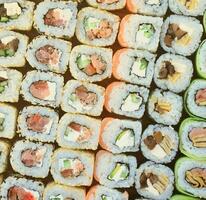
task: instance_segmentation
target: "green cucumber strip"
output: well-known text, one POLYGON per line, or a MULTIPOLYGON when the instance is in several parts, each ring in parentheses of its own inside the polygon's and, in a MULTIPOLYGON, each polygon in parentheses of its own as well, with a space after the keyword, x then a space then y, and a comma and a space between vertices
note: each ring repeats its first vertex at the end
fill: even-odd
POLYGON ((0 56, 1 56, 5 57, 6 55, 6 54, 5 50, 1 49, 0 50, 0 56))
POLYGON ((140 97, 136 94, 130 94, 132 101, 132 102, 137 103, 141 100, 140 97))
POLYGON ((79 69, 83 69, 87 67, 91 62, 91 60, 87 58, 86 57, 85 55, 82 55, 78 56, 77 60, 77 64, 79 69))
POLYGON ((71 161, 69 160, 65 160, 63 161, 64 165, 64 168, 68 169, 71 168, 71 161))
POLYGON ((76 95, 74 93, 69 96, 69 100, 73 101, 72 102, 76 101, 76 95))
POLYGON ((9 20, 9 18, 7 17, 1 17, 0 20, 2 22, 8 22, 9 20))
POLYGON ((9 56, 14 56, 15 55, 15 51, 12 49, 7 49, 6 51, 6 55, 9 56))
POLYGON ((118 163, 109 175, 108 178, 108 179, 112 180, 116 174, 121 168, 121 164, 118 163))
POLYGON ((148 61, 144 58, 142 58, 140 62, 141 62, 140 67, 141 71, 142 70, 146 69, 148 65, 148 61))
POLYGON ((11 19, 16 19, 20 16, 16 14, 17 15, 10 16, 11 19))

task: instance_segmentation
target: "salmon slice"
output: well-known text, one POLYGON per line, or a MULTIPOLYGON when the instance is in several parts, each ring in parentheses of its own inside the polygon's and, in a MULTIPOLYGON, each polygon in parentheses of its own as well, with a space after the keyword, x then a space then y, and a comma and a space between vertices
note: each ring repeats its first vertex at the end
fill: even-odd
POLYGON ((25 189, 18 186, 14 186, 10 188, 8 192, 8 200, 36 200, 36 199, 31 192, 27 192, 25 189))

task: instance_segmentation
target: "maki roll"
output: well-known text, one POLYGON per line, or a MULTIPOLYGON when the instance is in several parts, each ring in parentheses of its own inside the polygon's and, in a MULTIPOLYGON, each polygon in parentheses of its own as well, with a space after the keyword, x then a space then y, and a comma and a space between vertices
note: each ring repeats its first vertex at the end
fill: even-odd
POLYGON ((178 150, 178 146, 179 140, 177 132, 171 127, 169 126, 165 126, 157 124, 155 125, 149 125, 145 130, 142 135, 141 144, 141 150, 144 156, 148 159, 157 163, 170 163, 175 157, 178 150))
POLYGON ((46 185, 43 196, 43 200, 73 200, 71 199, 80 200, 84 200, 86 196, 86 192, 85 189, 76 187, 72 187, 63 185, 57 184, 53 182, 46 185))
POLYGON ((148 161, 143 164, 137 169, 135 184, 136 189, 138 193, 142 196, 146 198, 150 198, 154 200, 162 200, 169 199, 171 196, 173 192, 174 186, 173 187, 174 181, 174 176, 173 172, 169 167, 159 164, 155 164, 154 162, 148 161))
POLYGON ((160 38, 160 43, 163 49, 168 52, 172 53, 181 54, 179 55, 189 56, 195 52, 199 45, 202 36, 203 28, 199 21, 199 20, 196 19, 192 17, 189 17, 177 15, 170 15, 164 22, 163 27, 162 25, 162 30, 160 38))
POLYGON ((160 56, 156 62, 155 66, 154 79, 155 82, 158 87, 165 90, 169 90, 176 93, 179 93, 183 91, 189 86, 193 73, 193 65, 191 61, 185 57, 177 55, 167 53, 160 56))
POLYGON ((106 11, 101 10, 89 7, 85 7, 79 11, 78 16, 76 30, 76 36, 79 41, 84 44, 95 46, 109 46, 113 44, 115 42, 118 31, 120 19, 119 16, 113 14, 106 11))
POLYGON ((49 72, 43 72, 37 71, 33 70, 35 71, 28 71, 22 83, 21 89, 21 93, 26 101, 30 102, 35 105, 37 104, 45 106, 58 107, 60 103, 62 94, 62 91, 64 79, 62 76, 49 72))
POLYGON ((63 38, 63 37, 68 38, 69 38, 73 37, 75 30, 76 22, 77 8, 77 4, 76 2, 68 1, 57 1, 48 0, 41 2, 38 4, 34 13, 34 26, 38 31, 47 35, 50 35, 63 38))
POLYGON ((70 150, 62 148, 58 148, 54 153, 52 160, 51 173, 55 182, 57 183, 66 185, 71 186, 90 186, 92 183, 93 178, 94 158, 94 154, 92 153, 87 152, 70 150))
POLYGON ((24 140, 18 140, 14 145, 10 154, 10 161, 11 165, 14 170, 15 171, 23 175, 30 176, 37 178, 44 178, 48 176, 49 170, 51 163, 51 155, 52 157, 53 146, 49 144, 44 144, 31 142, 24 140))
POLYGON ((106 151, 102 150, 100 150, 96 155, 95 165, 94 178, 102 185, 107 186, 111 188, 127 188, 131 187, 134 183, 135 174, 135 170, 137 166, 137 162, 135 157, 133 156, 128 156, 124 154, 119 154, 115 155, 106 151))
POLYGON ((105 10, 119 10, 124 8, 126 4, 126 0, 86 0, 89 5, 93 7, 105 10))
POLYGON ((14 107, 8 104, 2 103, 0 103, 0 138, 4 138, 11 139, 15 136, 16 132, 16 120, 18 112, 16 107, 14 107))
POLYGON ((175 165, 175 177, 176 187, 178 191, 187 195, 196 197, 205 198, 206 198, 206 182, 205 184, 206 176, 206 162, 204 161, 200 161, 194 160, 190 158, 184 157, 178 159, 175 165))
POLYGON ((135 13, 143 14, 143 15, 160 16, 164 16, 166 14, 168 7, 168 0, 127 0, 127 8, 130 12, 135 13))
POLYGON ((206 66, 204 60, 204 59, 206 56, 206 40, 204 40, 200 45, 198 50, 196 54, 196 58, 195 62, 196 60, 195 64, 196 62, 195 68, 196 66, 196 70, 199 76, 205 79, 206 79, 206 66))
POLYGON ((64 87, 62 101, 61 107, 63 111, 73 113, 79 113, 86 114, 94 116, 98 116, 101 115, 103 109, 104 101, 104 97, 105 89, 102 87, 97 85, 79 81, 75 80, 69 80, 64 87))
POLYGON ((123 47, 128 47, 138 49, 144 49, 152 52, 156 52, 159 44, 159 40, 161 29, 161 27, 163 23, 163 19, 159 17, 142 16, 140 15, 129 14, 124 17, 121 22, 120 27, 118 38, 119 44, 123 47))
POLYGON ((148 105, 148 111, 149 115, 155 122, 167 125, 176 125, 179 121, 182 115, 183 106, 183 102, 182 97, 178 95, 168 91, 168 92, 157 89, 155 89, 149 98, 148 105))
POLYGON ((194 198, 189 196, 183 195, 175 195, 171 197, 170 200, 200 200, 198 198, 194 198))
POLYGON ((137 152, 139 149, 140 139, 142 131, 142 125, 140 121, 124 120, 107 117, 102 120, 101 129, 100 139, 99 143, 103 149, 107 150, 113 153, 132 152, 137 152))
POLYGON ((19 100, 19 96, 21 84, 23 76, 22 73, 16 70, 11 69, 3 68, 0 67, 0 102, 18 102, 19 100))
POLYGON ((194 16, 202 16, 206 8, 206 4, 205 0, 187 0, 169 0, 169 7, 171 11, 177 14, 187 15, 194 16))
POLYGON ((0 3, 0 29, 7 30, 16 30, 29 31, 32 29, 33 19, 33 12, 35 4, 35 3, 30 1, 24 0, 1 0, 0 3))
POLYGON ((124 48, 115 52, 114 56, 113 57, 113 74, 116 79, 140 85, 149 86, 151 84, 154 71, 154 63, 156 55, 150 53, 146 51, 137 50, 133 49, 124 48))
POLYGON ((195 79, 191 84, 187 90, 185 94, 184 100, 185 104, 184 103, 187 112, 191 115, 203 118, 206 118, 206 80, 200 79, 195 79))
POLYGON ((26 55, 27 60, 33 68, 40 70, 48 71, 52 71, 58 73, 65 73, 67 69, 68 66, 71 49, 72 44, 70 42, 59 39, 43 36, 39 36, 35 38, 34 38, 30 44, 29 44, 26 55))
POLYGON ((135 85, 127 84, 123 82, 113 82, 106 88, 105 99, 105 107, 107 111, 126 116, 134 118, 140 118, 144 115, 145 109, 145 105, 147 101, 149 93, 149 91, 147 88, 135 85))
POLYGON ((71 53, 70 60, 70 71, 73 77, 79 80, 93 82, 101 81, 111 76, 112 70, 112 56, 113 52, 112 49, 108 48, 95 47, 84 45, 78 45, 73 48, 71 53))
POLYGON ((86 200, 100 200, 98 199, 105 200, 114 200, 112 199, 117 200, 119 199, 124 200, 128 200, 129 196, 127 192, 125 191, 126 192, 121 192, 115 189, 111 189, 107 187, 100 185, 96 185, 92 187, 91 187, 88 192, 86 198, 86 200))
POLYGON ((0 190, 1 200, 11 200, 15 199, 24 200, 42 200, 42 196, 44 188, 43 184, 41 182, 37 181, 35 181, 24 178, 12 176, 6 178, 2 184, 0 188, 0 190))
POLYGON ((28 42, 29 39, 28 36, 18 33, 12 31, 8 31, 2 30, 0 32, 0 66, 3 67, 22 67, 24 66, 26 62, 25 55, 28 42))
POLYGON ((100 131, 101 121, 84 115, 72 114, 66 113, 68 114, 63 115, 63 116, 59 122, 57 133, 57 142, 59 146, 71 149, 87 149, 96 150, 98 146, 99 137, 100 131))
POLYGON ((191 158, 193 158, 197 160, 206 160, 206 121, 198 118, 186 118, 181 124, 179 130, 180 146, 180 151, 187 156, 191 158))
POLYGON ((36 141, 47 142, 54 142, 56 138, 56 131, 58 123, 59 117, 57 113, 53 110, 49 108, 37 106, 27 106, 29 107, 24 107, 22 111, 20 113, 18 119, 18 123, 19 133, 24 137, 27 139, 36 141))
MULTIPOLYGON (((10 145, 6 142, 2 140, 0 142, 0 173, 4 173, 6 171, 8 163, 8 159, 10 150, 10 145)), ((1 183, 3 181, 0 181, 0 185, 1 183)))

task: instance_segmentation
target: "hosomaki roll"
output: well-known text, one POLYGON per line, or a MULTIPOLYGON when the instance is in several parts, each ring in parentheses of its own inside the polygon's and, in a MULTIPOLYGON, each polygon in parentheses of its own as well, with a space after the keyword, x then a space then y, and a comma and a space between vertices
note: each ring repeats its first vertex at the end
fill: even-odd
POLYGON ((3 102, 18 102, 19 100, 19 96, 21 84, 23 76, 22 73, 16 70, 5 68, 1 68, 0 66, 0 101, 3 102))
POLYGON ((135 172, 137 166, 137 162, 135 157, 133 156, 128 156, 124 154, 117 154, 115 155, 109 152, 102 150, 100 150, 96 155, 95 165, 94 178, 102 185, 106 186, 110 188, 128 188, 132 186, 134 184, 135 172))
POLYGON ((178 93, 182 92, 189 86, 193 73, 193 66, 192 61, 182 56, 171 54, 164 54, 160 56, 156 62, 155 66, 154 79, 155 82, 158 87, 165 90, 169 90, 173 92, 178 93))
POLYGON ((52 36, 69 38, 73 37, 75 31, 76 23, 77 8, 77 4, 76 2, 68 1, 57 1, 48 0, 41 2, 38 4, 34 13, 34 27, 41 33, 43 33, 47 35, 52 35, 52 36))
POLYGON ((76 30, 76 36, 79 41, 84 44, 95 46, 109 46, 113 44, 115 42, 118 31, 120 19, 119 16, 113 14, 109 12, 97 9, 90 7, 85 7, 79 11, 78 16, 76 30))
POLYGON ((51 173, 53 178, 56 183, 62 184, 70 186, 90 186, 92 183, 93 178, 94 160, 94 154, 92 153, 82 151, 72 150, 61 148, 60 148, 55 151, 53 156, 52 158, 51 173))
POLYGON ((206 176, 206 161, 198 161, 187 157, 183 157, 178 159, 175 165, 175 181, 177 190, 185 194, 190 196, 199 197, 205 199, 206 197, 206 182, 205 184, 206 176))
POLYGON ((202 119, 198 118, 190 117, 191 118, 186 118, 181 124, 179 130, 180 145, 179 146, 181 152, 187 156, 198 160, 206 160, 206 121, 202 119))
POLYGON ((86 200, 101 200, 99 199, 104 200, 128 200, 129 196, 127 192, 125 191, 126 192, 121 192, 115 189, 111 189, 107 187, 100 185, 96 185, 92 187, 91 187, 88 192, 86 198, 86 200))
POLYGON ((69 65, 70 71, 73 77, 79 80, 93 82, 101 81, 104 79, 109 78, 111 77, 112 69, 112 56, 113 52, 112 49, 108 48, 95 47, 84 45, 78 45, 73 48, 71 52, 70 61, 69 65))
POLYGON ((145 87, 135 85, 127 84, 123 82, 113 82, 106 88, 105 99, 105 106, 108 111, 111 112, 122 115, 134 118, 141 118, 143 115, 145 111, 145 105, 147 101, 149 93, 149 90, 145 87))
POLYGON ((64 79, 62 76, 55 74, 51 72, 45 72, 37 71, 33 70, 35 71, 28 71, 22 83, 21 89, 21 93, 26 101, 30 102, 35 105, 39 104, 45 106, 58 107, 60 103, 62 95, 62 91, 64 79))
POLYGON ((90 115, 95 116, 100 116, 103 110, 104 100, 105 90, 103 87, 93 84, 76 80, 69 80, 65 85, 64 87, 62 100, 61 107, 63 111, 73 113, 78 113, 90 115))
POLYGON ((24 107, 22 111, 21 110, 18 119, 18 130, 19 134, 29 140, 45 142, 54 142, 56 138, 56 133, 59 117, 57 113, 53 110, 49 108, 37 106, 27 106, 29 107, 24 107))
MULTIPOLYGON (((9 157, 10 149, 10 144, 8 142, 1 140, 0 143, 0 174, 5 172, 7 169, 9 157)), ((1 180, 0 183, 1 185, 1 180)))
POLYGON ((35 4, 35 3, 30 1, 24 0, 0 0, 1 13, 0 16, 0 29, 5 30, 16 30, 29 31, 32 29, 33 19, 33 12, 35 4))
POLYGON ((71 114, 67 113, 60 119, 57 132, 57 142, 59 146, 71 149, 87 149, 96 150, 98 146, 101 122, 100 120, 83 115, 75 114, 71 114))
POLYGON ((196 70, 199 76, 205 79, 206 79, 206 65, 204 61, 204 59, 206 55, 206 40, 204 40, 200 45, 198 50, 196 54, 195 64, 196 70))
POLYGON ((137 13, 145 15, 158 16, 162 16, 166 14, 168 7, 168 0, 127 0, 127 8, 130 12, 135 13, 137 13))
POLYGON ((118 39, 119 42, 122 47, 128 47, 138 49, 142 49, 147 50, 152 52, 156 52, 159 44, 159 40, 161 29, 161 27, 163 23, 163 19, 159 17, 144 16, 131 14, 128 14, 122 19, 119 32, 118 39))
POLYGON ((142 135, 141 142, 141 150, 144 156, 148 159, 157 163, 170 163, 175 157, 178 150, 178 146, 179 142, 178 133, 170 126, 165 126, 158 124, 154 125, 149 125, 144 131, 142 135))
POLYGON ((182 97, 176 94, 169 91, 164 91, 157 89, 155 89, 151 94, 149 98, 148 105, 148 113, 151 118, 158 123, 161 123, 167 125, 176 125, 179 121, 182 115, 183 103, 182 97))
POLYGON ((138 193, 142 196, 146 198, 150 198, 154 200, 162 200, 169 199, 171 196, 173 192, 174 186, 173 187, 174 181, 174 176, 173 172, 169 167, 159 164, 155 164, 154 162, 148 161, 140 165, 140 166, 137 170, 135 184, 136 189, 138 193))
POLYGON ((34 181, 29 179, 23 178, 16 176, 9 176, 8 178, 4 179, 4 181, 1 186, 0 191, 1 196, 1 200, 6 200, 11 199, 15 196, 17 199, 21 199, 23 195, 24 196, 26 200, 30 199, 35 200, 42 200, 43 193, 44 187, 42 183, 38 181, 34 181))
POLYGON ((25 55, 28 42, 29 39, 28 36, 18 33, 11 31, 1 30, 0 33, 0 59, 1 67, 22 67, 24 66, 26 62, 25 55))
POLYGON ((142 125, 140 121, 125 120, 121 119, 107 117, 102 120, 101 126, 101 130, 100 139, 99 143, 103 149, 107 150, 113 153, 133 152, 137 152, 139 150, 140 138, 142 131, 142 125))
POLYGON ((8 104, 2 103, 0 103, 0 138, 4 138, 11 139, 15 136, 16 132, 16 122, 18 113, 17 108, 12 106, 8 104))
POLYGON ((150 53, 146 51, 130 49, 128 48, 124 48, 117 51, 116 51, 113 57, 113 66, 112 70, 113 74, 116 79, 128 82, 135 84, 147 86, 151 86, 150 85, 152 81, 154 70, 154 63, 156 55, 150 53))
POLYGON ((163 49, 168 52, 173 53, 175 53, 186 56, 189 56, 195 52, 198 47, 201 40, 203 29, 202 25, 201 25, 199 20, 192 17, 189 17, 177 15, 171 15, 164 21, 160 38, 160 43, 163 49))
POLYGON ((77 187, 73 187, 57 184, 53 182, 50 183, 46 185, 43 195, 43 200, 73 200, 71 199, 80 200, 84 200, 86 197, 86 190, 83 188, 77 187))
POLYGON ((72 45, 70 42, 59 39, 57 39, 50 37, 43 36, 39 36, 35 38, 34 38, 30 44, 29 43, 26 55, 27 60, 33 68, 35 68, 39 70, 50 71, 58 73, 65 73, 68 67, 70 54, 72 45))
POLYGON ((19 140, 13 145, 12 150, 10 154, 10 161, 11 165, 14 170, 15 171, 25 176, 29 176, 37 178, 44 178, 48 176, 49 171, 51 163, 51 155, 52 157, 53 146, 49 144, 36 143, 25 140, 19 140))

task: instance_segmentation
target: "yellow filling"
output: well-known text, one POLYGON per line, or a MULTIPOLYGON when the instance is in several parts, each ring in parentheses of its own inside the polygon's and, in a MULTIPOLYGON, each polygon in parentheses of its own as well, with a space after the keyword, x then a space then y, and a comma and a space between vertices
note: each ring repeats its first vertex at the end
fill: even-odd
POLYGON ((184 35, 181 39, 177 40, 177 44, 185 46, 189 44, 192 39, 187 33, 186 35, 184 35))
POLYGON ((190 1, 186 0, 179 0, 180 3, 185 6, 188 10, 192 10, 196 8, 198 5, 198 0, 188 0, 190 1))

